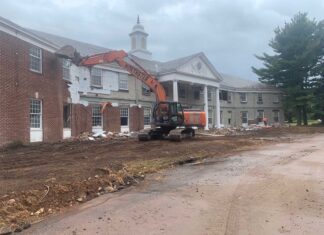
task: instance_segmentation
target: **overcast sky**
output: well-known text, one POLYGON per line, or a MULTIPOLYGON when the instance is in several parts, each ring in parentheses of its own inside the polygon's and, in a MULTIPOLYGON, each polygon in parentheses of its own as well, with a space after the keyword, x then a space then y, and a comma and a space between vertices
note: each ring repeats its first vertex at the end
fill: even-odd
POLYGON ((257 79, 251 70, 251 66, 260 67, 260 63, 253 55, 271 51, 267 43, 274 35, 273 31, 275 27, 284 25, 297 12, 307 12, 310 18, 324 19, 324 0, 202 0, 198 1, 190 0, 85 0, 0 0, 0 15, 22 26, 103 46, 112 49, 123 49, 128 51, 130 47, 130 41, 128 35, 136 21, 137 14, 139 14, 146 31, 150 34, 148 41, 148 48, 153 54, 153 59, 164 61, 203 51, 219 72, 227 73, 249 79, 257 79))

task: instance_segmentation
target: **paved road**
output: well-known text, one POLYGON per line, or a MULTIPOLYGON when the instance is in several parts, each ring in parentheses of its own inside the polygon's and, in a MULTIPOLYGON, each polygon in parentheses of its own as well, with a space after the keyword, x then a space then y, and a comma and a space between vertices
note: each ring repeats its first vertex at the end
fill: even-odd
POLYGON ((295 139, 292 143, 283 143, 266 146, 260 150, 245 152, 238 155, 220 159, 213 159, 180 167, 150 176, 136 188, 132 188, 113 194, 102 196, 85 204, 80 208, 66 214, 52 218, 32 226, 25 234, 195 234, 300 234, 324 234, 324 134, 295 139))

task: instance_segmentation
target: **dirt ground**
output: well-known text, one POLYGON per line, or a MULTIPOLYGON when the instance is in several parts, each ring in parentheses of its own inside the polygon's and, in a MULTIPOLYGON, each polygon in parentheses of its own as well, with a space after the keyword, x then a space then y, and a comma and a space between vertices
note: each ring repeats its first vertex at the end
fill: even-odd
POLYGON ((146 142, 139 142, 134 139, 116 139, 93 141, 76 141, 13 147, 0 150, 0 231, 13 230, 19 231, 30 226, 30 223, 40 220, 47 215, 59 213, 74 205, 82 203, 102 194, 113 192, 143 180, 146 174, 158 171, 160 169, 170 167, 203 158, 212 157, 219 157, 239 151, 253 149, 265 145, 269 142, 280 142, 289 141, 297 135, 324 132, 322 128, 270 128, 256 131, 247 132, 243 135, 233 136, 198 136, 191 140, 185 140, 181 142, 158 141, 146 142))

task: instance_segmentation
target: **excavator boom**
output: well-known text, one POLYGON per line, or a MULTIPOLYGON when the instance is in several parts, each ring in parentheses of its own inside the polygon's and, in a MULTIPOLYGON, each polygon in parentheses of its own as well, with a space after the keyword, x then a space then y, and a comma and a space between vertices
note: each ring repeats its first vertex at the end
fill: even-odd
POLYGON ((148 73, 134 60, 124 51, 120 50, 121 51, 113 51, 105 53, 93 55, 85 58, 81 61, 81 65, 88 66, 92 66, 100 64, 117 62, 120 66, 128 71, 132 75, 143 82, 155 93, 157 102, 161 102, 166 101, 166 95, 165 91, 163 87, 157 80, 154 76, 148 73), (128 64, 125 60, 127 58, 132 62, 128 64), (133 63, 134 65, 130 64, 133 63))

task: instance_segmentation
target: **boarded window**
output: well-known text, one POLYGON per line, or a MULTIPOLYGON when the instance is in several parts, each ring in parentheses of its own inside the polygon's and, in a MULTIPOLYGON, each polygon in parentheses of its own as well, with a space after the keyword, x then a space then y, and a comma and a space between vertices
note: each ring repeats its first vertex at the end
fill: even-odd
POLYGON ((36 47, 32 47, 29 49, 29 53, 30 65, 29 67, 31 71, 37 72, 41 73, 42 71, 42 52, 40 48, 36 47))

